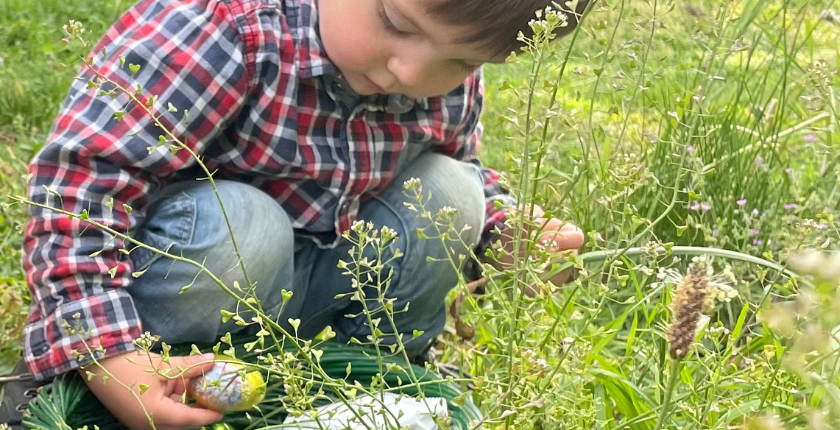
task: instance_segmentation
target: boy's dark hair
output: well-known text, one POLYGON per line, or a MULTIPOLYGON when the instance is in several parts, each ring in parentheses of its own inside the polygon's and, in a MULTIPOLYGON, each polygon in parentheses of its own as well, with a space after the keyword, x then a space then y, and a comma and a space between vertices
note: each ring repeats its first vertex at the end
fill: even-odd
POLYGON ((447 25, 462 26, 466 23, 475 29, 458 41, 462 43, 481 43, 491 52, 494 57, 505 56, 512 51, 517 51, 524 45, 516 38, 520 31, 527 37, 532 37, 533 33, 528 23, 536 17, 535 12, 549 7, 566 14, 568 25, 557 29, 555 33, 557 38, 567 35, 575 29, 587 5, 590 0, 577 0, 577 5, 573 4, 575 0, 512 0, 434 0, 426 9, 430 16, 447 25))

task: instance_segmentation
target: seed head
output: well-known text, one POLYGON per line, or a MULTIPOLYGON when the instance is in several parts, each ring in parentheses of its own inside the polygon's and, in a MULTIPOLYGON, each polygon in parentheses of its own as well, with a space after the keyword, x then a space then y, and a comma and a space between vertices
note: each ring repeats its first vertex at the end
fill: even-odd
POLYGON ((672 358, 677 360, 685 358, 695 337, 698 323, 702 311, 713 307, 716 295, 710 281, 713 271, 711 264, 704 258, 695 258, 689 268, 688 274, 684 276, 682 281, 677 287, 675 296, 671 307, 673 312, 674 318, 670 328, 670 354, 672 358))

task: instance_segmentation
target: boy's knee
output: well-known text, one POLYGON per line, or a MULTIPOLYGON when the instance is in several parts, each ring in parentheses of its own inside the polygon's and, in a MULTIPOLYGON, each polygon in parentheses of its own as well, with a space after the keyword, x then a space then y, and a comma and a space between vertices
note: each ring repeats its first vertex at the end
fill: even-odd
POLYGON ((429 153, 420 157, 416 164, 417 170, 423 169, 424 173, 421 180, 424 194, 432 196, 427 204, 427 208, 436 216, 451 216, 453 230, 461 234, 460 239, 466 245, 471 247, 477 244, 484 224, 486 207, 482 174, 480 168, 474 164, 457 160, 450 157, 434 153, 429 153))
MULTIPOLYGON (((152 199, 147 211, 147 219, 137 236, 144 243, 200 264, 237 294, 244 295, 233 287, 237 283, 243 291, 249 287, 248 281, 255 285, 254 293, 267 311, 275 309, 282 303, 281 287, 275 285, 280 278, 293 274, 294 233, 290 221, 280 205, 265 193, 249 185, 228 181, 216 181, 218 192, 225 209, 224 215, 212 186, 206 182, 180 183, 164 189, 152 199), (233 246, 231 230, 244 266, 244 272, 233 246)), ((143 272, 129 289, 146 327, 161 335, 168 341, 212 341, 223 330, 235 331, 235 327, 222 327, 221 321, 209 321, 206 316, 215 315, 219 320, 219 309, 235 310, 236 300, 193 263, 171 260, 144 249, 136 249, 130 254, 137 271, 143 272), (180 290, 187 285, 191 286, 184 293, 180 290)))

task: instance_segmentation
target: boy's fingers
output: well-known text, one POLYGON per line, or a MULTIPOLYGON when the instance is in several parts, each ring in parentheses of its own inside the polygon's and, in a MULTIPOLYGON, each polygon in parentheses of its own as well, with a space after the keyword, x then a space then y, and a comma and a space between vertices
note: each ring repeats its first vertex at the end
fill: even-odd
POLYGON ((215 363, 213 362, 214 354, 205 354, 198 356, 179 356, 170 358, 170 363, 173 368, 177 369, 179 368, 184 370, 184 372, 181 376, 185 379, 189 380, 195 377, 203 375, 207 371, 211 370, 215 363))
POLYGON ((565 250, 576 250, 583 245, 585 238, 582 230, 573 224, 556 219, 539 219, 535 221, 539 224, 544 225, 543 232, 540 237, 541 245, 548 247, 554 251, 565 250))
POLYGON ((223 417, 221 413, 208 409, 197 407, 193 407, 180 403, 180 399, 164 398, 161 406, 166 409, 165 417, 161 416, 155 422, 167 428, 198 428, 220 421, 223 417))

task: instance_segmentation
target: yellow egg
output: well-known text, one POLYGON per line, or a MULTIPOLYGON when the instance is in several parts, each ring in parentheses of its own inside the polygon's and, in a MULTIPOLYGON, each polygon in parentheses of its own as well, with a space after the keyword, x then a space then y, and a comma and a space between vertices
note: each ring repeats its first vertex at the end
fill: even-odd
POLYGON ((247 372, 245 366, 241 361, 226 357, 216 357, 225 362, 217 362, 213 368, 202 376, 193 379, 190 385, 190 393, 199 405, 222 413, 249 410, 263 400, 266 390, 266 384, 260 372, 256 371, 247 372))

